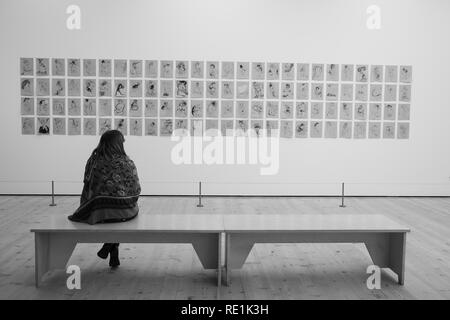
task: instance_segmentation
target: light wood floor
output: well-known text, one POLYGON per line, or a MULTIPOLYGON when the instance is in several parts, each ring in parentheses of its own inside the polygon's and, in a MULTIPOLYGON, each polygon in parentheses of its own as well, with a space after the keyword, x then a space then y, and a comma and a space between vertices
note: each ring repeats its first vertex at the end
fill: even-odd
MULTIPOLYGON (((254 247, 243 269, 234 273, 232 286, 223 288, 220 298, 227 299, 450 299, 450 198, 347 198, 347 208, 339 208, 339 198, 204 198, 204 205, 218 212, 236 215, 246 213, 350 213, 384 214, 410 227, 413 231, 408 235, 406 259, 406 286, 398 286, 389 272, 383 271, 381 290, 368 290, 365 284, 367 277, 365 271, 371 260, 363 245, 355 244, 259 244, 254 247)), ((215 272, 203 270, 195 253, 190 245, 147 244, 143 245, 121 244, 120 251, 122 267, 111 272, 106 261, 97 258, 98 243, 78 245, 69 263, 79 265, 82 271, 82 289, 70 291, 66 287, 66 274, 60 270, 50 275, 39 289, 34 288, 34 247, 33 236, 29 231, 34 225, 52 213, 48 197, 0 196, 0 299, 216 299, 215 272)), ((141 214, 151 214, 151 209, 157 207, 166 208, 168 213, 182 213, 203 212, 196 205, 196 199, 187 197, 144 197, 140 199, 141 214)), ((79 197, 57 197, 58 211, 65 207, 68 215, 77 207, 79 197)))

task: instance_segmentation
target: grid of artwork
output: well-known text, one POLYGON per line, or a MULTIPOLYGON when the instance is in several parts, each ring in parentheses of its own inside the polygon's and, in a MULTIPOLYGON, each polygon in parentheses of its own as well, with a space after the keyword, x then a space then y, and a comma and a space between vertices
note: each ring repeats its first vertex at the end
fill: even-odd
POLYGON ((277 134, 280 138, 408 139, 410 130, 410 114, 412 66, 302 63, 286 62, 282 63, 262 62, 194 61, 55 58, 20 58, 21 126, 23 135, 98 135, 112 128, 120 130, 126 135, 143 136, 170 136, 174 134, 229 134, 244 133, 251 129, 258 134, 263 130, 269 135, 277 134))

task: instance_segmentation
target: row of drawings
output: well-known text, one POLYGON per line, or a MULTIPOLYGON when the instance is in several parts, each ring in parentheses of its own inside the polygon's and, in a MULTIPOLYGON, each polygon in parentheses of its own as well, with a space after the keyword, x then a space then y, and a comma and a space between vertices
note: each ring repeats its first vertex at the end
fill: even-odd
POLYGON ((122 77, 139 78, 162 78, 229 79, 282 80, 342 81, 371 82, 397 82, 410 83, 412 79, 412 67, 407 65, 395 65, 335 64, 283 62, 285 63, 268 62, 196 61, 176 60, 138 60, 116 59, 42 58, 20 58, 20 76, 35 76, 42 77, 51 76, 62 77, 66 76, 75 77, 122 77))
POLYGON ((66 79, 54 78, 37 78, 35 83, 33 78, 22 78, 20 85, 21 96, 88 97, 124 97, 139 98, 143 97, 152 98, 177 98, 238 99, 303 100, 354 101, 396 101, 409 102, 411 98, 411 84, 377 84, 321 83, 295 82, 231 81, 165 80, 135 80, 117 79, 113 80, 107 79, 66 79))
POLYGON ((410 104, 381 103, 319 102, 297 101, 296 103, 289 101, 277 102, 279 101, 250 101, 238 101, 235 106, 234 101, 223 100, 219 106, 218 101, 212 100, 206 102, 206 107, 203 100, 191 100, 190 104, 185 100, 129 99, 98 99, 89 99, 71 98, 67 99, 67 106, 65 98, 36 98, 36 108, 34 98, 23 97, 21 103, 21 116, 67 116, 76 116, 125 117, 198 118, 243 118, 260 119, 268 118, 275 119, 312 119, 369 120, 410 121, 410 104))
POLYGON ((237 120, 217 120, 212 119, 200 120, 191 120, 189 125, 188 119, 165 119, 147 118, 143 119, 109 118, 88 118, 38 117, 22 117, 22 134, 27 135, 32 135, 36 133, 47 135, 51 132, 55 135, 97 135, 114 128, 126 135, 139 136, 158 136, 185 135, 189 134, 193 136, 209 135, 214 136, 221 135, 226 136, 251 134, 257 136, 264 135, 285 138, 309 138, 378 139, 409 139, 409 122, 398 122, 332 121, 250 120, 243 119, 237 120))
POLYGON ((356 138, 371 137, 402 138, 409 137, 412 87, 412 67, 405 65, 386 65, 340 64, 206 61, 54 58, 20 58, 20 114, 23 134, 101 134, 105 128, 118 128, 129 134, 167 136, 177 129, 188 130, 197 121, 204 123, 206 128, 222 131, 222 127, 237 129, 270 129, 272 124, 278 123, 281 137, 293 137, 356 138), (298 134, 296 121, 309 128, 306 134, 298 134), (155 125, 154 130, 147 130, 152 120, 155 125), (381 134, 373 134, 378 123, 381 134), (339 133, 331 134, 335 124, 339 133), (292 135, 288 134, 290 122, 292 126, 292 135), (367 123, 365 131, 362 123, 367 123), (338 124, 346 124, 341 129, 338 124))

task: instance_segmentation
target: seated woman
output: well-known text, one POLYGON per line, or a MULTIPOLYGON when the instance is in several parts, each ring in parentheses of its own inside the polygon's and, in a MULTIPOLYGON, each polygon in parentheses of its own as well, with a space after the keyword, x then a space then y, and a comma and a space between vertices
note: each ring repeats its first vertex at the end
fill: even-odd
MULTIPOLYGON (((117 130, 108 130, 101 137, 98 145, 94 150, 87 162, 84 177, 84 184, 79 207, 69 218, 72 221, 92 224, 110 222, 121 222, 130 220, 137 216, 139 210, 137 202, 141 190, 136 168, 132 160, 126 155, 123 144, 125 140, 123 134, 117 130)), ((98 253, 99 258, 106 259, 110 255, 109 266, 116 267, 120 265, 118 253, 118 243, 105 243, 98 253)))

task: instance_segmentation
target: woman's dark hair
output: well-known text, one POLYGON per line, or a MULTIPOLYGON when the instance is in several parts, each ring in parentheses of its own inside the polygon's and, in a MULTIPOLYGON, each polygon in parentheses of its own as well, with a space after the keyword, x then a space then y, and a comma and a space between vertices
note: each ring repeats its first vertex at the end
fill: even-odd
POLYGON ((108 130, 101 135, 100 141, 97 147, 93 150, 92 156, 98 156, 107 158, 111 158, 115 155, 122 155, 126 156, 123 144, 125 140, 123 134, 118 130, 108 130))

